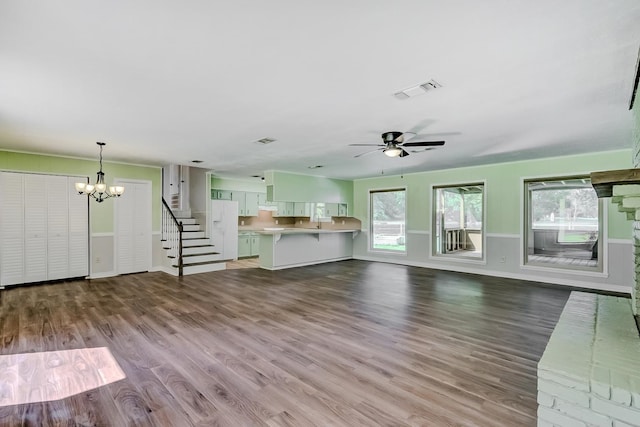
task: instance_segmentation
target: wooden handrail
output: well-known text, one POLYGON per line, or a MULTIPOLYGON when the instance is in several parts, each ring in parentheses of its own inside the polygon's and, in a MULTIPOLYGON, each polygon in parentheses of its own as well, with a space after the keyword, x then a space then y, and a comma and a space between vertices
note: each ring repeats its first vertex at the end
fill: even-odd
POLYGON ((167 213, 169 215, 163 214, 162 219, 162 240, 170 241, 170 249, 175 251, 178 263, 178 275, 183 277, 183 242, 182 240, 183 226, 182 222, 177 220, 164 198, 162 198, 163 209, 163 213, 167 213), (173 226, 175 227, 175 231, 177 235, 177 239, 170 239, 168 227, 168 224, 165 224, 165 217, 170 218, 173 226), (177 244, 174 248, 174 240, 177 240, 177 244))

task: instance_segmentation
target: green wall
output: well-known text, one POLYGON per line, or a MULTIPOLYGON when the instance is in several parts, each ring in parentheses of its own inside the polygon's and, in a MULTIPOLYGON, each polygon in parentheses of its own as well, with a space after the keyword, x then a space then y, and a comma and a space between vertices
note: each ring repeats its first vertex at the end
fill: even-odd
MULTIPOLYGON (((89 177, 91 182, 96 181, 96 173, 99 168, 98 160, 87 160, 63 157, 4 151, 0 151, 0 170, 11 171, 84 176, 89 177)), ((103 162, 103 168, 108 186, 116 178, 152 181, 152 229, 156 231, 160 229, 161 207, 161 185, 162 172, 161 168, 123 164, 119 163, 103 162)), ((96 203, 90 203, 91 228, 93 233, 104 233, 113 232, 113 204, 116 200, 108 200, 100 204, 96 203)))
POLYGON ((346 203, 349 205, 349 211, 352 211, 353 201, 353 181, 342 180, 316 176, 297 174, 279 171, 268 171, 264 173, 267 187, 272 186, 272 201, 307 202, 346 203))
MULTIPOLYGON (((407 174, 403 176, 389 176, 356 180, 354 184, 354 216, 363 222, 363 226, 368 223, 368 194, 371 189, 407 188, 407 229, 427 231, 431 229, 431 220, 432 216, 430 186, 444 184, 461 184, 484 181, 487 211, 485 232, 500 234, 520 234, 522 195, 522 180, 527 178, 558 177, 579 174, 587 174, 593 171, 630 168, 632 155, 630 149, 608 152, 525 161, 407 174)), ((617 212, 611 204, 607 203, 609 207, 609 238, 631 239, 631 226, 624 215, 617 212)))

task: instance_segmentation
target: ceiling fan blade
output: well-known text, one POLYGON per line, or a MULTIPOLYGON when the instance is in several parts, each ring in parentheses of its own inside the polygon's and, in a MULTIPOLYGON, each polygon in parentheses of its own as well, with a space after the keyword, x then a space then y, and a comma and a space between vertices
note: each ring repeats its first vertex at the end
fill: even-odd
POLYGON ((358 143, 354 144, 349 144, 349 146, 371 146, 384 147, 387 145, 381 144, 361 144, 358 143))
POLYGON ((402 151, 399 156, 400 157, 404 157, 409 156, 409 153, 407 151, 403 150, 402 151))
POLYGON ((413 127, 412 127, 408 133, 413 133, 414 135, 420 132, 425 128, 437 122, 437 120, 431 119, 424 119, 413 127))
POLYGON ((419 153, 432 150, 438 147, 426 147, 424 148, 423 148, 408 150, 412 153, 419 153))
POLYGON ((358 154, 354 156, 354 158, 358 158, 381 150, 384 148, 379 148, 374 150, 373 150, 358 154))
POLYGON ((445 145, 445 141, 423 141, 421 142, 408 142, 404 144, 401 145, 404 147, 430 147, 441 146, 445 145))

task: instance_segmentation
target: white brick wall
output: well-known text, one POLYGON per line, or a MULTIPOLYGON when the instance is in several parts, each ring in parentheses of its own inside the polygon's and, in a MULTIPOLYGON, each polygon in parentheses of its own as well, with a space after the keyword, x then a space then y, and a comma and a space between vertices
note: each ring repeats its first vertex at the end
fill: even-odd
POLYGON ((573 426, 640 427, 640 339, 631 310, 631 300, 624 298, 612 297, 580 292, 572 292, 538 366, 538 426, 573 426))

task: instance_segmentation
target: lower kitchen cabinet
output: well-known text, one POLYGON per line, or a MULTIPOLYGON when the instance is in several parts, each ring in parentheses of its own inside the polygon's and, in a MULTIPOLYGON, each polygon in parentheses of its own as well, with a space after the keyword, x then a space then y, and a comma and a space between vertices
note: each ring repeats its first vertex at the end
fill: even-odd
POLYGON ((238 257, 244 257, 255 256, 259 255, 259 239, 260 237, 257 233, 240 233, 238 237, 238 257))

